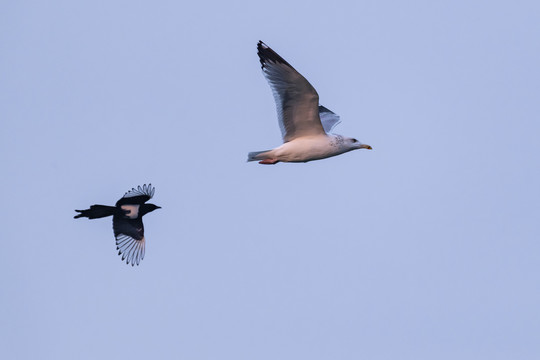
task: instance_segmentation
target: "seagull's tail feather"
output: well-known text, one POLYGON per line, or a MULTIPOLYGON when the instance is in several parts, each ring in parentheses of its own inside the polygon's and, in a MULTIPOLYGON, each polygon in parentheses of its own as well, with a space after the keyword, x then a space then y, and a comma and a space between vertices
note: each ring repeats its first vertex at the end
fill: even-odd
POLYGON ((81 210, 74 210, 80 213, 73 217, 76 218, 87 217, 90 219, 100 218, 109 216, 113 215, 117 211, 116 207, 111 206, 97 205, 93 205, 89 208, 91 209, 81 210))
POLYGON ((258 156, 260 155, 268 152, 271 150, 266 150, 264 151, 249 152, 248 154, 248 157, 247 162, 254 161, 264 160, 265 157, 263 156, 258 156))

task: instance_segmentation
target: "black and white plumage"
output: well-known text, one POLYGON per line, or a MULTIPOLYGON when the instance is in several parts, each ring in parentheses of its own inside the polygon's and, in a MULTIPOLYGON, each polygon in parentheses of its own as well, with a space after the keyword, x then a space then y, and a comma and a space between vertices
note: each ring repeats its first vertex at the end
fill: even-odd
POLYGON ((260 160, 260 164, 274 164, 278 162, 304 162, 321 159, 341 154, 356 149, 371 149, 371 146, 361 143, 355 139, 331 134, 331 130, 340 122, 339 116, 323 106, 319 105, 319 97, 317 91, 306 79, 278 54, 261 41, 257 44, 258 54, 263 73, 272 90, 276 105, 279 124, 284 144, 272 150, 254 152, 248 153, 248 161, 260 160))
POLYGON ((117 201, 115 206, 93 205, 88 210, 74 210, 80 213, 73 218, 85 217, 92 219, 113 216, 113 227, 118 253, 127 264, 135 265, 139 265, 145 254, 145 244, 144 229, 142 217, 146 214, 160 208, 160 207, 153 204, 146 204, 146 202, 152 198, 156 189, 149 184, 147 185, 139 186, 125 193, 123 197, 117 201))

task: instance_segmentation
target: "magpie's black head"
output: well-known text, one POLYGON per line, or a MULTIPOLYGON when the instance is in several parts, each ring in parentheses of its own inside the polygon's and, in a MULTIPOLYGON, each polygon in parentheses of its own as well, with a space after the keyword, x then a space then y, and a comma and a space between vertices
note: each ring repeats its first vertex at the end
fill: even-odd
POLYGON ((141 205, 139 210, 140 214, 140 216, 142 216, 157 209, 159 209, 162 207, 153 204, 147 203, 149 204, 143 204, 141 205))

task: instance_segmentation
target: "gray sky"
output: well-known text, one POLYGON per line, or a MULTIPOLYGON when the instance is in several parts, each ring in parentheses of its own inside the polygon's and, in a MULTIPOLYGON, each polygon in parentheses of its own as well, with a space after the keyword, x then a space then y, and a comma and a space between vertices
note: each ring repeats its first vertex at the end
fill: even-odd
POLYGON ((0 3, 0 129, 3 242, 0 254, 1 300, 0 349, 8 359, 262 359, 535 359, 540 352, 540 250, 539 211, 540 5, 537 1, 286 1, 260 2, 96 1, 7 1, 0 3), (334 131, 372 145, 374 151, 357 151, 314 163, 265 166, 245 162, 247 152, 275 147, 281 143, 272 94, 259 68, 256 41, 263 40, 302 73, 318 91, 321 103, 341 116, 343 122, 334 131), (141 267, 126 266, 116 254, 110 219, 73 220, 74 211, 96 203, 112 204, 130 188, 150 182, 157 187, 153 202, 164 208, 145 216, 147 251, 141 267))

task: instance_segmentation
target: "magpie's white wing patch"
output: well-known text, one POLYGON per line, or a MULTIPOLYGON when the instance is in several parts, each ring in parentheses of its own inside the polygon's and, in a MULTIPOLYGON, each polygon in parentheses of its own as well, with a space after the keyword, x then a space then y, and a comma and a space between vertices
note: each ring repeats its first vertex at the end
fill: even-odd
POLYGON ((123 198, 129 198, 139 196, 147 196, 150 198, 152 198, 155 192, 155 188, 154 186, 153 188, 151 184, 146 185, 146 184, 141 187, 141 186, 136 187, 138 188, 132 188, 130 191, 126 192, 123 198))
POLYGON ((119 250, 118 255, 121 255, 123 261, 125 260, 128 265, 131 264, 132 266, 139 265, 145 254, 145 239, 143 236, 141 240, 136 240, 130 236, 123 234, 118 234, 116 237, 117 250, 119 250))

